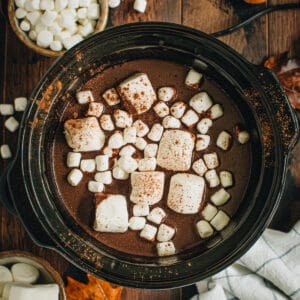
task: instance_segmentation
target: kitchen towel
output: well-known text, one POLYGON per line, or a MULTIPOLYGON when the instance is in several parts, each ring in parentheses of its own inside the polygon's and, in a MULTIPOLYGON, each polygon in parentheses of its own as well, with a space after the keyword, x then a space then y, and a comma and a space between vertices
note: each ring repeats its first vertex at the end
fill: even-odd
POLYGON ((252 300, 287 299, 300 300, 300 221, 299 221, 290 232, 286 233, 274 230, 267 229, 260 238, 244 256, 226 269, 215 275, 207 279, 197 283, 198 294, 191 298, 191 300, 239 300, 252 300))

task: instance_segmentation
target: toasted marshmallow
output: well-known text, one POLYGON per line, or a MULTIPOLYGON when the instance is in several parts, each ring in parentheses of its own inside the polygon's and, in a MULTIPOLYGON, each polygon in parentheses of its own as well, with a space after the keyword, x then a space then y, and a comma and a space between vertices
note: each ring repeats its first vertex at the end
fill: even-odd
POLYGON ((218 167, 219 165, 219 161, 218 156, 216 152, 211 152, 213 153, 208 153, 203 155, 203 158, 207 167, 209 168, 207 169, 214 169, 218 167))
POLYGON ((109 169, 109 156, 104 154, 105 155, 100 155, 96 156, 95 160, 96 162, 96 167, 97 171, 105 171, 109 169))
POLYGON ((201 238, 204 239, 209 237, 212 236, 212 235, 214 231, 210 224, 206 221, 205 220, 201 220, 196 224, 197 230, 201 238))
POLYGON ((206 112, 213 104, 212 100, 211 99, 206 92, 201 92, 195 95, 191 98, 189 103, 192 108, 198 113, 200 114, 206 112))
POLYGON ((223 150, 228 150, 231 145, 232 137, 228 132, 224 131, 222 131, 218 136, 216 143, 217 146, 223 150))
POLYGON ((140 237, 149 241, 153 241, 155 240, 156 232, 157 234, 157 229, 156 227, 149 224, 146 224, 143 229, 140 233, 140 237))
POLYGON ((129 219, 129 228, 132 230, 142 230, 145 226, 146 222, 146 218, 142 217, 138 217, 134 216, 129 219))
POLYGON ((96 165, 96 164, 94 159, 82 159, 80 163, 80 167, 81 171, 90 173, 95 171, 96 165))
POLYGON ((81 154, 82 153, 69 152, 67 155, 67 165, 69 168, 78 167, 80 166, 81 154))
POLYGON ((220 189, 212 195, 210 199, 214 205, 215 204, 216 206, 220 206, 226 203, 230 198, 231 197, 229 193, 223 188, 220 189))
POLYGON ((199 159, 197 160, 193 163, 192 168, 198 175, 202 177, 203 175, 204 177, 204 175, 208 169, 205 164, 203 160, 204 159, 199 159))
POLYGON ((207 118, 202 118, 204 119, 201 119, 199 123, 197 125, 197 129, 200 133, 204 135, 205 134, 207 133, 209 129, 213 124, 212 120, 207 118))
POLYGON ((97 181, 89 181, 88 184, 88 190, 93 193, 101 193, 104 189, 104 184, 97 181))
POLYGON ((123 147, 119 153, 120 156, 131 156, 135 153, 136 149, 131 145, 125 145, 127 146, 123 147))
POLYGON ((167 242, 163 242, 157 243, 156 248, 157 246, 157 252, 159 256, 170 256, 175 254, 176 250, 174 245, 173 242, 169 241, 167 242))
POLYGON ((204 219, 208 221, 211 221, 216 214, 217 214, 218 210, 217 208, 209 203, 208 203, 202 211, 201 213, 204 219))
POLYGON ((223 116, 224 112, 223 114, 223 109, 221 105, 220 104, 216 104, 212 106, 210 110, 210 118, 213 120, 217 119, 223 116))
POLYGON ((92 102, 94 102, 94 98, 92 92, 89 90, 85 90, 87 91, 80 91, 76 93, 76 97, 79 104, 84 104, 92 102))
POLYGON ((194 110, 190 109, 184 114, 184 115, 181 119, 181 120, 187 127, 191 127, 195 125, 199 120, 199 118, 197 114, 196 114, 194 110))
POLYGON ((105 106, 101 103, 97 102, 91 102, 90 104, 89 102, 89 107, 87 112, 86 114, 87 116, 91 116, 100 117, 101 113, 102 114, 104 107, 105 106))
POLYGON ((117 109, 116 109, 113 114, 115 121, 116 126, 122 128, 130 127, 131 126, 133 121, 132 120, 132 116, 127 112, 123 110, 117 109))
POLYGON ((228 171, 221 171, 219 175, 221 183, 221 184, 224 188, 231 187, 233 184, 233 175, 228 171))
POLYGON ((209 135, 199 134, 197 135, 196 146, 196 151, 201 151, 207 149, 210 143, 210 137, 209 135))
POLYGON ((128 230, 128 215, 126 198, 122 195, 117 195, 107 194, 103 200, 103 195, 99 196, 98 197, 96 193, 96 203, 98 203, 96 206, 95 219, 94 226, 94 230, 101 232, 115 232, 122 233, 128 230))
POLYGON ((135 146, 140 150, 144 150, 147 145, 147 143, 145 139, 140 137, 139 136, 136 140, 135 146))
POLYGON ((104 94, 102 96, 106 102, 109 106, 113 106, 119 104, 120 102, 120 98, 115 88, 111 88, 104 92, 104 94))
POLYGON ((163 120, 162 124, 165 129, 175 128, 179 128, 181 127, 181 123, 180 120, 179 120, 172 116, 166 116, 163 120))
POLYGON ((80 182, 83 176, 83 173, 78 169, 72 169, 68 175, 67 178, 68 183, 72 186, 77 186, 80 182))
POLYGON ((0 104, 0 114, 4 116, 13 115, 14 113, 14 109, 12 104, 0 104))
POLYGON ((130 143, 134 144, 136 141, 136 135, 137 131, 135 127, 131 126, 133 127, 129 127, 125 128, 123 132, 124 144, 128 144, 130 143))
POLYGON ((172 87, 162 87, 158 89, 158 99, 162 101, 167 102, 175 99, 177 93, 176 88, 172 87))
POLYGON ((151 205, 155 204, 161 200, 163 195, 164 187, 165 174, 163 172, 151 171, 146 172, 133 172, 131 175, 131 185, 132 189, 130 197, 130 200, 134 203, 144 204, 151 205))
POLYGON ((137 131, 137 136, 139 137, 143 137, 149 132, 149 128, 143 121, 138 119, 139 120, 136 120, 133 124, 134 128, 135 127, 137 131))
POLYGON ((126 173, 131 173, 135 171, 138 167, 138 162, 133 158, 129 156, 121 156, 118 162, 119 167, 123 169, 126 173))
POLYGON ((147 145, 144 150, 144 157, 147 158, 155 157, 157 153, 158 147, 158 145, 156 144, 147 144, 147 145))
POLYGON ((149 205, 145 204, 135 204, 133 207, 133 215, 138 217, 143 216, 148 216, 149 214, 149 205))
POLYGON ((193 89, 198 89, 200 85, 200 81, 203 75, 202 74, 198 72, 193 69, 191 69, 188 73, 185 80, 185 84, 189 87, 193 89))
POLYGON ((64 123, 64 127, 65 131, 64 132, 66 140, 69 146, 75 151, 81 152, 96 151, 101 150, 104 144, 105 140, 105 136, 99 125, 98 120, 94 117, 88 117, 81 119, 72 119, 68 120, 64 123))
POLYGON ((10 117, 4 122, 4 126, 11 132, 13 133, 14 132, 19 128, 19 122, 12 116, 10 117))
POLYGON ((152 157, 153 158, 148 158, 140 159, 138 163, 138 167, 139 171, 154 171, 156 168, 156 158, 152 157))
POLYGON ((224 212, 221 210, 219 210, 215 217, 211 220, 210 224, 218 231, 220 231, 227 226, 230 221, 230 219, 228 215, 224 212))
POLYGON ((209 184, 209 187, 212 188, 216 187, 220 184, 220 180, 216 171, 213 169, 214 170, 210 170, 205 173, 205 177, 209 184))
POLYGON ((157 159, 157 163, 159 166, 168 170, 177 171, 184 171, 188 170, 191 166, 191 162, 195 141, 195 137, 192 133, 182 130, 178 130, 166 130, 163 135, 160 142, 158 150, 157 159))
POLYGON ((160 140, 163 133, 163 129, 164 130, 162 125, 158 123, 157 123, 153 125, 150 131, 147 136, 148 136, 149 139, 156 142, 160 140))
POLYGON ((165 211, 161 208, 159 207, 157 207, 151 210, 149 215, 147 216, 147 220, 151 222, 156 224, 160 224, 166 216, 166 215, 165 211))
POLYGON ((109 114, 105 114, 100 117, 100 124, 103 130, 109 131, 113 131, 115 128, 113 121, 110 115, 109 114))
POLYGON ((105 171, 103 172, 98 172, 96 173, 94 178, 96 181, 101 183, 104 184, 108 185, 112 183, 112 172, 110 171, 105 171))
POLYGON ((165 224, 161 224, 159 227, 157 235, 157 240, 160 242, 165 242, 169 241, 173 238, 175 234, 175 230, 174 228, 169 226, 165 224))
POLYGON ((120 132, 116 132, 109 138, 108 145, 111 149, 119 149, 124 145, 124 141, 123 136, 120 132))
POLYGON ((5 144, 3 146, 2 144, 0 148, 1 158, 4 159, 8 159, 12 157, 12 155, 9 145, 5 144))
POLYGON ((18 97, 14 99, 14 105, 15 111, 19 112, 21 111, 25 111, 25 110, 27 106, 28 101, 26 97, 18 97))
POLYGON ((175 103, 171 106, 170 110, 171 114, 171 115, 178 119, 179 119, 183 116, 186 109, 186 105, 183 101, 179 101, 175 103))
POLYGON ((128 111, 134 114, 141 114, 149 110, 152 106, 153 102, 157 100, 155 92, 149 79, 147 75, 143 73, 139 73, 130 77, 121 83, 117 88, 120 95, 124 103, 124 104, 128 111))
POLYGON ((238 140, 240 144, 244 144, 248 142, 250 138, 250 136, 248 132, 244 130, 245 131, 240 131, 238 134, 238 140))
POLYGON ((129 174, 122 169, 118 166, 117 166, 113 168, 112 173, 112 174, 115 179, 122 180, 127 180, 129 178, 129 174))
POLYGON ((167 200, 167 204, 169 208, 178 213, 185 214, 194 214, 198 212, 203 198, 205 186, 205 182, 203 178, 196 175, 184 173, 179 173, 171 176, 170 186, 167 200))
POLYGON ((160 101, 153 107, 153 109, 159 117, 163 118, 164 117, 168 115, 169 115, 169 107, 164 103, 166 102, 160 101))

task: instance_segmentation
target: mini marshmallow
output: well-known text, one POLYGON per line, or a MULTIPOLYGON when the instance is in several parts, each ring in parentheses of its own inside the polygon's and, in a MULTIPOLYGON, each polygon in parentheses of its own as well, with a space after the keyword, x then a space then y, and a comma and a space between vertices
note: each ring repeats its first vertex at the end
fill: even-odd
POLYGON ((216 145, 220 148, 225 151, 228 150, 231 145, 232 136, 227 132, 226 131, 222 131, 218 136, 216 143, 216 145))
POLYGON ((118 109, 116 109, 113 114, 115 121, 116 126, 122 128, 130 127, 132 124, 132 116, 126 111, 118 109))
POLYGON ((13 115, 14 113, 14 108, 12 104, 0 104, 0 114, 4 116, 13 115))
POLYGON ((103 154, 108 155, 110 157, 112 157, 114 153, 114 151, 109 147, 105 147, 103 150, 103 154))
POLYGON ((15 0, 15 3, 17 7, 19 7, 24 8, 25 2, 25 0, 15 0))
POLYGON ((71 48, 84 39, 78 34, 76 34, 69 37, 62 41, 64 46, 67 50, 71 48))
POLYGON ((39 1, 37 0, 26 0, 24 4, 24 7, 26 11, 30 12, 36 10, 40 9, 39 8, 39 1))
POLYGON ((57 16, 57 12, 55 11, 45 11, 41 17, 40 18, 41 22, 45 24, 48 27, 52 26, 53 23, 57 16))
POLYGON ((149 128, 143 121, 138 119, 139 120, 136 120, 133 124, 134 128, 135 127, 137 131, 137 136, 139 137, 143 137, 149 132, 149 128))
POLYGON ((201 119, 199 123, 197 125, 197 129, 201 134, 205 134, 207 133, 209 129, 213 124, 212 120, 207 118, 202 118, 204 119, 201 119))
POLYGON ((109 166, 109 156, 107 155, 98 155, 95 157, 96 167, 97 171, 104 171, 108 170, 109 166))
POLYGON ((145 204, 135 204, 133 207, 133 215, 138 217, 143 216, 148 216, 149 214, 149 205, 145 204))
POLYGON ((127 180, 129 176, 129 174, 119 167, 117 166, 113 168, 112 174, 115 179, 122 180, 127 180))
POLYGON ((165 242, 169 241, 173 238, 175 234, 175 230, 174 228, 169 226, 165 224, 161 224, 159 227, 157 235, 157 240, 160 242, 165 242))
POLYGON ((202 211, 201 213, 203 217, 206 221, 211 221, 216 214, 217 214, 218 210, 217 208, 209 203, 208 203, 202 211))
POLYGON ((68 152, 67 157, 67 167, 71 168, 75 167, 79 167, 80 166, 81 154, 82 153, 74 152, 68 152))
POLYGON ((161 124, 157 123, 153 125, 150 131, 147 136, 150 140, 155 141, 156 141, 156 142, 160 140, 163 133, 164 128, 163 127, 161 124))
POLYGON ((210 199, 214 205, 215 204, 216 206, 220 206, 226 203, 230 198, 231 197, 229 193, 223 188, 220 189, 212 195, 210 199))
POLYGON ((212 100, 211 99, 206 92, 201 92, 195 95, 191 98, 189 103, 190 105, 197 113, 202 114, 202 113, 207 111, 213 104, 212 100))
POLYGON ((104 190, 104 186, 103 183, 101 183, 97 181, 89 181, 88 184, 88 190, 93 193, 100 193, 104 190))
POLYGON ((197 222, 196 227, 199 234, 202 239, 208 238, 208 237, 212 236, 212 235, 214 231, 210 224, 207 221, 203 220, 199 220, 201 221, 197 222))
POLYGON ((181 123, 180 120, 179 120, 172 116, 166 116, 163 120, 162 124, 165 129, 175 128, 179 128, 181 127, 181 123))
POLYGON ((88 6, 88 10, 87 15, 88 19, 96 20, 99 19, 100 13, 100 7, 98 3, 92 3, 88 6))
POLYGON ((202 151, 208 148, 208 147, 210 143, 210 137, 209 135, 205 135, 199 134, 197 135, 196 146, 196 151, 202 151))
POLYGON ((152 157, 153 158, 146 158, 140 159, 138 163, 138 167, 139 171, 154 171, 156 168, 156 158, 152 157))
POLYGON ((31 40, 36 41, 37 35, 36 31, 32 30, 31 30, 28 35, 31 40))
POLYGON ((136 139, 136 141, 135 145, 138 149, 142 151, 143 150, 144 150, 147 145, 147 143, 145 139, 140 137, 136 139))
POLYGON ((85 91, 80 91, 76 93, 76 97, 79 104, 84 104, 92 102, 94 102, 94 98, 92 92, 93 91, 87 90, 83 90, 85 91))
MULTIPOLYGON (((26 284, 32 284, 36 283, 39 278, 40 274, 39 270, 34 266, 33 265, 21 262, 17 262, 11 266, 11 272, 13 279, 14 283, 15 282, 23 283, 26 287, 26 284)), ((10 291, 9 296, 10 297, 5 299, 7 299, 12 298, 10 299, 15 299, 10 291)), ((16 298, 19 299, 19 298, 16 294, 16 298)), ((25 297, 26 300, 30 297, 25 297)), ((26 295, 26 293, 23 294, 26 295)))
POLYGON ((62 27, 66 28, 66 30, 69 30, 69 28, 76 26, 76 21, 75 19, 76 15, 76 11, 71 9, 65 9, 60 12, 60 15, 58 19, 59 21, 59 25, 62 27))
POLYGON ((119 132, 115 132, 115 133, 111 135, 108 141, 108 146, 112 149, 117 149, 121 148, 124 144, 124 142, 122 134, 119 132))
POLYGON ((180 119, 183 115, 186 109, 186 104, 184 102, 180 101, 175 103, 171 106, 171 107, 170 111, 172 115, 173 116, 178 119, 180 119))
POLYGON ((79 6, 82 7, 88 7, 90 5, 91 1, 92 0, 79 0, 79 6))
POLYGON ((240 131, 238 134, 238 140, 240 144, 244 144, 248 142, 250 138, 250 136, 248 132, 246 131, 240 131))
POLYGON ((15 11, 15 17, 18 19, 22 19, 27 15, 27 11, 25 9, 21 8, 17 8, 15 11))
MULTIPOLYGON (((41 0, 40 3, 40 9, 43 10, 54 10, 54 1, 50 0, 41 0)), ((38 7, 37 9, 39 9, 38 7)))
POLYGON ((156 232, 157 234, 157 229, 156 227, 149 224, 146 224, 143 229, 140 233, 140 237, 149 241, 153 241, 155 240, 156 232))
POLYGON ((80 168, 83 172, 87 172, 90 173, 95 171, 96 165, 95 160, 93 159, 82 159, 80 163, 80 168))
POLYGON ((156 144, 147 144, 147 145, 144 150, 144 157, 147 158, 155 157, 157 153, 158 147, 158 145, 156 144))
POLYGON ((66 8, 68 4, 68 0, 55 0, 55 9, 56 11, 60 11, 66 8))
POLYGON ((209 184, 209 187, 212 188, 216 187, 220 184, 220 180, 218 176, 218 175, 214 169, 212 170, 210 170, 205 173, 205 177, 209 184))
POLYGON ((169 113, 169 107, 164 103, 166 102, 160 101, 153 107, 153 109, 159 117, 163 118, 164 117, 168 115, 169 113))
POLYGON ((26 20, 22 20, 24 21, 21 21, 20 25, 19 25, 21 29, 22 30, 26 32, 30 30, 31 26, 29 22, 26 20))
POLYGON ((90 116, 94 116, 99 118, 103 111, 104 107, 105 106, 101 103, 97 102, 91 102, 90 104, 89 102, 89 107, 87 112, 86 115, 90 116))
POLYGON ((229 216, 224 212, 221 210, 219 210, 215 217, 211 220, 210 224, 218 231, 220 231, 227 226, 230 220, 229 216))
POLYGON ((2 159, 8 159, 12 157, 12 155, 9 145, 5 144, 3 145, 1 145, 0 150, 1 155, 2 159))
POLYGON ((232 174, 228 171, 221 171, 219 175, 221 183, 221 184, 224 188, 229 187, 231 187, 233 184, 233 178, 232 174))
POLYGON ((170 256, 175 254, 176 250, 174 245, 173 242, 169 241, 167 242, 161 242, 156 244, 158 256, 170 256))
POLYGON ((77 11, 77 15, 79 19, 86 19, 87 17, 87 8, 85 7, 81 7, 83 8, 79 8, 77 11))
POLYGON ((196 114, 194 110, 191 109, 187 111, 181 119, 181 120, 187 127, 191 127, 195 125, 199 120, 199 118, 197 114, 196 114))
POLYGON ((83 37, 87 37, 89 35, 94 32, 94 28, 91 22, 90 22, 85 25, 80 27, 79 32, 83 37))
POLYGON ((136 149, 131 145, 126 145, 128 146, 123 147, 119 153, 120 156, 131 156, 135 153, 136 149))
POLYGON ((18 129, 19 125, 19 122, 12 116, 10 117, 5 121, 4 125, 10 132, 14 132, 18 129))
POLYGON ((28 19, 32 26, 35 26, 40 19, 41 15, 42 14, 38 11, 32 11, 34 12, 29 12, 26 16, 27 20, 28 19))
POLYGON ((145 0, 135 0, 134 5, 135 6, 133 6, 135 10, 141 13, 144 13, 146 9, 147 5, 147 1, 145 0))
POLYGON ((223 109, 221 105, 220 104, 216 104, 212 106, 209 112, 210 112, 210 117, 213 121, 214 120, 223 116, 223 109))
POLYGON ((126 173, 131 173, 135 171, 138 167, 138 162, 133 158, 129 156, 121 156, 119 160, 118 161, 118 166, 123 169, 126 173))
POLYGON ((110 171, 105 171, 103 172, 97 172, 95 175, 94 179, 98 182, 108 185, 112 183, 112 172, 110 171))
POLYGON ((121 2, 121 0, 109 0, 108 3, 109 7, 111 8, 115 8, 119 6, 121 2))
POLYGON ((200 81, 203 75, 202 74, 198 72, 193 69, 191 69, 188 73, 185 80, 185 84, 189 87, 193 89, 198 89, 200 85, 200 81))
POLYGON ((79 0, 68 0, 68 7, 71 8, 75 8, 75 9, 79 7, 79 0))
POLYGON ((219 166, 219 162, 217 153, 215 152, 211 152, 213 153, 208 153, 203 155, 203 158, 205 162, 207 167, 209 168, 207 169, 214 169, 218 167, 219 166))
POLYGON ((56 41, 57 40, 60 41, 62 43, 63 41, 71 36, 70 32, 66 30, 62 30, 64 31, 57 32, 54 37, 56 41))
POLYGON ((25 111, 25 110, 27 106, 27 98, 25 97, 18 97, 14 99, 14 105, 15 111, 19 112, 24 111, 25 111))
POLYGON ((115 128, 113 121, 110 115, 109 114, 105 114, 100 117, 100 124, 103 130, 109 131, 113 131, 115 128))
POLYGON ((43 30, 39 32, 37 36, 37 44, 39 47, 48 48, 53 40, 53 33, 47 30, 43 30))
POLYGON ((134 144, 136 141, 136 132, 137 134, 136 128, 132 126, 132 127, 125 128, 123 132, 124 144, 130 144, 130 143, 134 144))
POLYGON ((147 220, 143 217, 136 217, 134 216, 129 219, 129 228, 132 230, 141 230, 145 227, 146 221, 147 220))
POLYGON ((149 215, 147 216, 147 220, 158 225, 159 224, 161 223, 166 216, 166 215, 165 211, 161 208, 159 207, 155 207, 155 208, 151 210, 149 215))
POLYGON ((54 51, 61 51, 63 48, 63 46, 61 42, 56 40, 54 42, 53 40, 50 44, 50 49, 54 51))
POLYGON ((72 186, 77 186, 79 184, 83 177, 83 173, 78 169, 72 169, 68 175, 67 178, 68 183, 72 186))
POLYGON ((120 102, 120 98, 115 88, 111 88, 111 89, 106 90, 102 96, 109 106, 113 106, 119 104, 120 102))
POLYGON ((205 164, 203 160, 204 159, 200 159, 198 160, 197 160, 193 163, 192 168, 199 176, 203 177, 206 172, 208 169, 205 164))
POLYGON ((158 89, 158 99, 162 101, 167 102, 175 99, 176 97, 177 92, 175 88, 173 87, 162 87, 158 89))

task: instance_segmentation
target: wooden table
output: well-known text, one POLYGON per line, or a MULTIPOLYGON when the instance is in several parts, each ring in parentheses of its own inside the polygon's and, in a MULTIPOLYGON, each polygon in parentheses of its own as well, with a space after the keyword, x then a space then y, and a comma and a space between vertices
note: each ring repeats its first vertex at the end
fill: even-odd
MULTIPOLYGON (((236 23, 248 13, 257 7, 246 5, 240 0, 148 0, 148 6, 145 14, 138 14, 132 8, 134 0, 123 0, 122 5, 110 12, 109 26, 114 26, 130 22, 143 21, 163 21, 183 24, 200 30, 209 33, 226 28, 236 23)), ((238 51, 250 61, 257 64, 261 63, 263 59, 270 55, 279 53, 289 50, 292 55, 296 53, 300 38, 300 11, 293 11, 277 12, 261 18, 245 28, 237 32, 220 39, 238 51)), ((16 96, 29 96, 34 86, 49 67, 53 63, 54 59, 40 56, 27 48, 20 42, 12 31, 6 19, 1 15, 0 23, 0 103, 11 103, 16 96)), ((0 250, 20 249, 29 251, 45 258, 57 269, 62 273, 67 269, 69 264, 55 252, 35 246, 23 229, 18 219, 9 215, 5 208, 0 207, 0 250)), ((182 289, 162 291, 149 291, 129 289, 125 288, 122 298, 131 300, 138 299, 183 299, 182 289)), ((273 223, 274 227, 287 230, 300 216, 300 193, 295 199, 280 212, 273 223)), ((1 116, 1 144, 8 143, 14 152, 17 135, 4 130, 3 125, 4 118, 1 116)), ((296 0, 269 0, 267 4, 272 4, 292 2, 300 2, 296 0)), ((3 170, 7 162, 0 159, 0 170, 3 170)), ((20 119, 21 115, 19 113, 16 118, 20 119)))

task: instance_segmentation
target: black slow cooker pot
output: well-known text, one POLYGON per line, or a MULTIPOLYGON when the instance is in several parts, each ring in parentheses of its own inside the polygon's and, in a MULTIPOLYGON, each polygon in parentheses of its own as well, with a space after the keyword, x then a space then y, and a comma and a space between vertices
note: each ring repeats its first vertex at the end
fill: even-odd
POLYGON ((97 34, 85 40, 59 58, 43 77, 31 95, 32 103, 25 114, 20 132, 18 154, 2 178, 1 186, 3 195, 2 199, 8 208, 20 218, 24 226, 34 241, 38 244, 55 250, 79 268, 115 283, 128 286, 153 289, 178 287, 192 283, 216 273, 232 263, 247 251, 270 222, 279 204, 285 183, 289 153, 295 143, 298 133, 297 118, 275 76, 268 70, 251 64, 225 44, 201 32, 178 25, 162 23, 140 23, 113 28, 97 34), (251 177, 243 201, 228 227, 206 243, 174 256, 164 258, 135 256, 119 252, 104 245, 87 234, 71 217, 58 197, 50 170, 53 138, 63 111, 67 104, 69 95, 76 89, 84 78, 111 66, 126 61, 139 58, 156 58, 170 60, 190 66, 214 79, 231 98, 242 114, 251 133, 252 161, 251 177))

